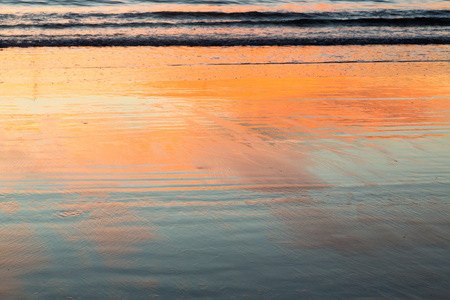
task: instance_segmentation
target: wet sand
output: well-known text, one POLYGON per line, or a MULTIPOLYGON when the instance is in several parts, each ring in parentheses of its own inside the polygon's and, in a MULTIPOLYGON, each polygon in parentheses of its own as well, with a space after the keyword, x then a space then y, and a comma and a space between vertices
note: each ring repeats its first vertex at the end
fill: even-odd
POLYGON ((450 230, 449 206, 450 168, 450 97, 449 48, 445 46, 350 46, 342 47, 265 47, 197 48, 193 47, 53 48, 3 49, 0 53, 0 262, 0 298, 16 299, 81 298, 139 299, 160 298, 365 298, 442 298, 448 294, 450 230))

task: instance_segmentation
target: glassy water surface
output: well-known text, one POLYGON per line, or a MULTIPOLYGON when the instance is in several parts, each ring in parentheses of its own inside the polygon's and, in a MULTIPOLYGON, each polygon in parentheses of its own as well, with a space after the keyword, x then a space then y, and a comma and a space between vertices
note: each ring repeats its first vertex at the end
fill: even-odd
POLYGON ((0 299, 310 299, 395 298, 448 299, 449 273, 450 105, 449 51, 450 13, 447 1, 204 1, 97 0, 93 1, 25 0, 18 1, 2 0, 0 4, 0 299))

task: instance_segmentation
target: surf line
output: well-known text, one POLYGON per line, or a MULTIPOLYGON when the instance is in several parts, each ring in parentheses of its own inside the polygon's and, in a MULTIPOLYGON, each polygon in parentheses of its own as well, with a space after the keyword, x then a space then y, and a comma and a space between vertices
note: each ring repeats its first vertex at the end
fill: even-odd
POLYGON ((438 63, 440 62, 449 64, 450 60, 376 60, 370 61, 348 60, 344 61, 322 61, 312 62, 304 61, 306 62, 301 61, 285 62, 253 62, 231 63, 213 63, 191 64, 169 64, 165 66, 169 66, 177 67, 184 66, 194 66, 198 65, 211 66, 222 66, 245 65, 303 65, 326 64, 358 64, 381 63, 438 63))

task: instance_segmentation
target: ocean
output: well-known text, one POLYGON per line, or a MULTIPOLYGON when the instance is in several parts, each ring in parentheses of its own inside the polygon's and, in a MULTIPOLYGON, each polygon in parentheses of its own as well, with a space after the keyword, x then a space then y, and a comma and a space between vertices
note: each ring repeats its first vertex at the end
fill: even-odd
POLYGON ((0 5, 0 47, 71 46, 232 46, 342 45, 403 44, 448 44, 450 40, 450 10, 446 1, 99 1, 3 1, 0 5))
POLYGON ((0 299, 449 299, 450 273, 450 13, 448 1, 359 1, 123 0, 69 1, 57 0, 0 0, 0 299))

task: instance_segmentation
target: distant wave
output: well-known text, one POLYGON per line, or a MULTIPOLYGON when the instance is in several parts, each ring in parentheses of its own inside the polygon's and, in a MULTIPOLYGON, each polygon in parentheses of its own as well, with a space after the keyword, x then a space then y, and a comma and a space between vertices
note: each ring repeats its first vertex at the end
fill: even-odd
POLYGON ((450 38, 436 38, 432 37, 410 38, 373 38, 369 39, 363 38, 326 38, 322 39, 310 38, 288 38, 284 39, 280 38, 262 38, 258 39, 238 38, 217 39, 211 38, 200 38, 192 39, 179 37, 175 38, 142 37, 124 38, 105 37, 97 38, 84 37, 80 38, 74 37, 57 38, 52 37, 48 38, 36 38, 8 40, 4 40, 0 41, 0 48, 15 47, 57 47, 80 46, 92 46, 96 47, 117 46, 201 46, 205 47, 214 46, 286 46, 317 45, 327 46, 332 45, 382 45, 386 44, 393 45, 425 45, 429 44, 444 45, 450 44, 450 38))
POLYGON ((92 27, 129 26, 214 26, 232 25, 239 26, 263 26, 267 25, 284 26, 412 26, 450 26, 450 10, 435 10, 425 11, 421 10, 391 11, 376 11, 332 12, 299 13, 295 12, 262 12, 254 11, 229 13, 216 11, 203 12, 187 11, 134 12, 120 13, 74 13, 70 12, 64 13, 46 13, 0 14, 0 28, 24 28, 28 27, 47 28, 92 27))
POLYGON ((6 13, 0 14, 0 47, 72 46, 172 46, 176 45, 191 46, 233 46, 308 45, 421 44, 450 44, 450 10, 372 10, 364 11, 305 12, 263 11, 226 12, 218 11, 130 11, 121 13, 105 12, 50 12, 6 13))
POLYGON ((194 26, 198 27, 217 26, 276 26, 285 27, 289 26, 298 27, 319 27, 350 26, 358 26, 362 27, 373 26, 405 27, 410 26, 450 26, 450 18, 443 17, 441 18, 429 18, 422 17, 418 18, 372 18, 350 19, 316 19, 302 18, 282 20, 238 20, 206 21, 199 20, 191 21, 180 21, 176 22, 164 21, 157 22, 153 21, 116 20, 112 21, 105 20, 101 22, 81 22, 77 21, 69 22, 52 22, 48 23, 42 22, 24 22, 20 23, 16 22, 12 23, 0 24, 0 28, 18 28, 22 29, 27 28, 57 29, 68 28, 100 28, 123 27, 149 27, 194 26))

